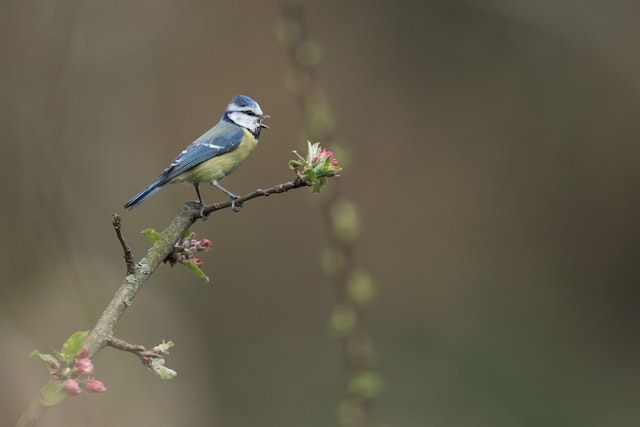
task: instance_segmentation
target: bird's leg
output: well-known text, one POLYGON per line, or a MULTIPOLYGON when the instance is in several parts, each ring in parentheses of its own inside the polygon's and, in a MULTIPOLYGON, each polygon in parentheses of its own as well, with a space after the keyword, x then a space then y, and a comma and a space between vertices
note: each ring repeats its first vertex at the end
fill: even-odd
POLYGON ((199 201, 201 207, 200 210, 200 219, 205 220, 209 217, 206 215, 204 215, 204 209, 208 207, 203 201, 199 191, 199 183, 195 183, 194 185, 199 201))
POLYGON ((217 181, 214 181, 210 183, 217 188, 222 191, 231 198, 231 207, 234 212, 239 212, 242 208, 242 203, 238 203, 238 204, 235 203, 235 199, 239 199, 237 198, 241 197, 229 191, 220 185, 217 181))

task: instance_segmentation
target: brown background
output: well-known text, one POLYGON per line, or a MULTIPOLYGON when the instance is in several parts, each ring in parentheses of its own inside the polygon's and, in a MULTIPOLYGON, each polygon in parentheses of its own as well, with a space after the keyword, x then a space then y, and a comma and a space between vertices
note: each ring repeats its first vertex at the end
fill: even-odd
MULTIPOLYGON (((308 7, 310 30, 326 52, 319 76, 329 95, 337 123, 335 134, 353 156, 338 185, 360 209, 363 231, 357 250, 357 264, 374 275, 380 296, 366 313, 386 391, 375 404, 375 417, 382 426, 627 426, 640 424, 640 348, 638 339, 640 102, 639 7, 635 1, 390 1, 311 2, 308 7)), ((271 117, 256 153, 224 184, 238 194, 288 180, 287 160, 306 143, 300 112, 283 84, 288 60, 274 33, 279 10, 277 1, 88 1, 40 2, 30 0, 1 3, 0 126, 2 130, 2 244, 0 302, 0 425, 11 425, 46 378, 45 368, 25 356, 34 348, 49 352, 74 331, 92 326, 124 275, 122 254, 110 225, 111 212, 123 213, 124 230, 137 257, 149 246, 138 230, 164 227, 193 192, 188 186, 168 187, 130 213, 120 206, 156 176, 184 146, 217 121, 226 103, 236 92, 251 95, 271 117)), ((249 203, 240 215, 225 210, 195 228, 216 247, 203 258, 213 283, 205 285, 183 268, 162 267, 142 291, 116 331, 122 339, 149 346, 165 338, 177 342, 167 363, 180 373, 173 382, 163 382, 144 370, 133 356, 106 349, 95 360, 97 375, 109 389, 101 396, 79 396, 50 411, 43 425, 278 426, 336 426, 336 408, 343 395, 339 350, 326 325, 334 297, 319 268, 315 251, 324 241, 317 201, 306 190, 249 203)), ((205 200, 222 197, 217 190, 205 187, 205 200)))

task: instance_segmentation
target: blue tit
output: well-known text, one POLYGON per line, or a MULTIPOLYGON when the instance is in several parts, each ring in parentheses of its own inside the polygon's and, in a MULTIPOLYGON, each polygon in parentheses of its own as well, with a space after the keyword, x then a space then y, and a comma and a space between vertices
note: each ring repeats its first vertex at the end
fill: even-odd
POLYGON ((232 201, 232 209, 236 210, 235 200, 239 197, 221 186, 218 181, 231 173, 246 159, 256 146, 262 129, 268 127, 261 121, 269 116, 264 114, 258 104, 252 99, 243 95, 238 95, 232 99, 218 123, 193 142, 184 150, 175 159, 162 173, 159 178, 125 204, 124 208, 132 208, 138 205, 159 190, 166 184, 186 182, 194 185, 201 206, 200 215, 204 218, 205 205, 199 192, 199 184, 205 182, 210 183, 229 196, 232 201))

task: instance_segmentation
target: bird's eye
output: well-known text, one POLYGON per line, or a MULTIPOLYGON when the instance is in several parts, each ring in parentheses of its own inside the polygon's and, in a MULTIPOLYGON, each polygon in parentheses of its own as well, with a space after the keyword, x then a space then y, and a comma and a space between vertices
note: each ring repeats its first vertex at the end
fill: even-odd
POLYGON ((255 112, 251 110, 247 110, 244 112, 248 115, 252 116, 256 116, 255 112))

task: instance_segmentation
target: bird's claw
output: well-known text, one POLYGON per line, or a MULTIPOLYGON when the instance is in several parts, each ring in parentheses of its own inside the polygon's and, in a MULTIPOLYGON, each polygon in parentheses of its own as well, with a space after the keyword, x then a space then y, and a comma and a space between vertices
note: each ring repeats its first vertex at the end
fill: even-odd
POLYGON ((231 209, 235 212, 239 212, 241 211, 243 207, 243 203, 241 202, 236 203, 235 199, 240 197, 236 197, 231 199, 231 209))
POLYGON ((205 215, 204 210, 209 206, 202 204, 200 209, 199 211, 199 215, 200 219, 204 221, 208 219, 209 215, 205 215))

